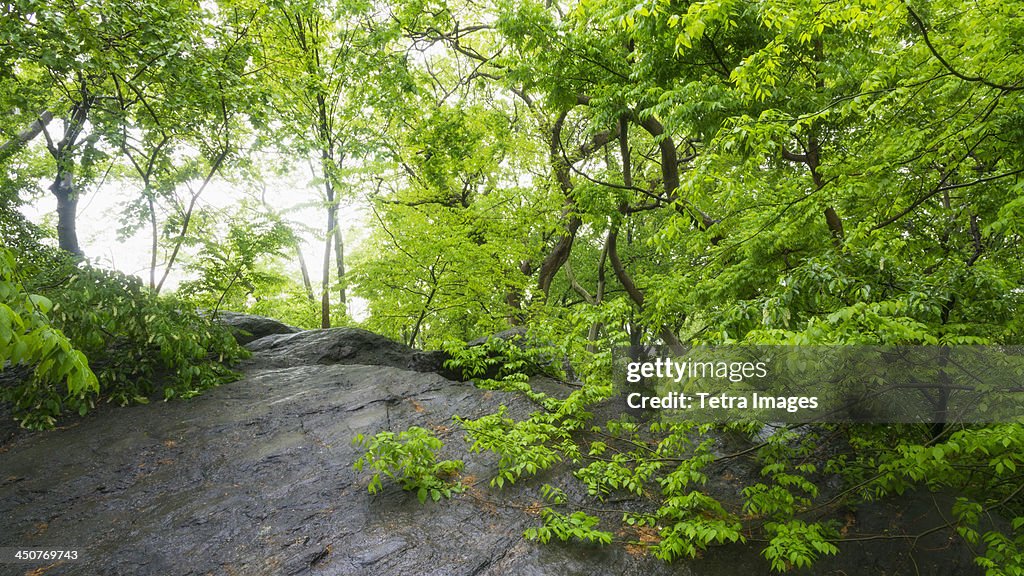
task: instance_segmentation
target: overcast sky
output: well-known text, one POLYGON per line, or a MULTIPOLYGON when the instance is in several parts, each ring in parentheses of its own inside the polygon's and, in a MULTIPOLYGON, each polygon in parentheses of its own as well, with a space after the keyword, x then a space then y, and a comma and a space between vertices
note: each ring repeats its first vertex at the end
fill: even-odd
MULTIPOLYGON (((150 252, 149 228, 144 228, 128 239, 120 240, 118 236, 122 212, 131 199, 137 197, 138 190, 129 185, 107 182, 99 189, 86 190, 79 202, 77 224, 80 243, 89 260, 148 280, 150 252)), ((313 281, 317 285, 322 271, 323 249, 322 230, 326 225, 326 215, 322 207, 308 206, 320 197, 309 175, 300 173, 269 179, 266 183, 266 201, 276 210, 286 212, 285 219, 301 225, 295 228, 303 240, 303 253, 313 281), (315 230, 302 230, 305 226, 315 230)), ((355 201, 341 205, 339 215, 345 240, 347 261, 365 235, 365 211, 360 209, 355 201)), ((248 196, 237 186, 221 180, 214 180, 205 190, 199 201, 201 207, 228 210, 248 196)), ((40 223, 47 219, 55 223, 56 199, 48 193, 21 209, 32 222, 40 223)), ((172 290, 186 277, 179 259, 165 286, 172 290)), ((297 280, 301 279, 298 262, 290 255, 292 261, 289 270, 297 280)), ((258 195, 260 190, 252 190, 248 195, 258 195)), ((158 265, 158 277, 162 270, 158 265)))

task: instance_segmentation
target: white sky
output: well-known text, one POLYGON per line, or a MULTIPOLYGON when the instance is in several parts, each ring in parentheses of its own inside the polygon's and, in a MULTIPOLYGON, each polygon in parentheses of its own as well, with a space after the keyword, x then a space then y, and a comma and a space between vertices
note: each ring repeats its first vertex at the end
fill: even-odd
MULTIPOLYGON (((117 237, 123 208, 139 193, 132 186, 109 181, 98 190, 92 189, 85 191, 79 202, 77 224, 79 242, 88 260, 103 266, 138 276, 148 283, 150 254, 150 232, 147 226, 123 242, 117 237)), ((307 174, 294 174, 266 179, 266 202, 283 213, 286 220, 299 226, 295 227, 303 242, 302 250, 316 293, 322 272, 323 254, 323 231, 326 226, 326 214, 323 208, 314 205, 321 196, 307 169, 307 174)), ((350 201, 340 206, 339 215, 345 242, 346 263, 350 262, 350 256, 366 236, 365 210, 360 208, 357 201, 350 201)), ((196 206, 231 211, 234 205, 248 196, 238 186, 216 178, 209 184, 196 206)), ((55 224, 56 200, 49 192, 25 206, 21 209, 32 222, 40 223, 47 219, 55 224)), ((163 289, 172 290, 185 278, 180 255, 163 289)), ((350 314, 358 320, 365 316, 365 302, 350 302, 350 314)), ((296 258, 291 253, 288 269, 297 282, 301 282, 300 268, 296 258)), ((162 250, 158 259, 157 280, 161 277, 164 254, 162 250)), ((247 194, 259 196, 261 183, 247 194)))

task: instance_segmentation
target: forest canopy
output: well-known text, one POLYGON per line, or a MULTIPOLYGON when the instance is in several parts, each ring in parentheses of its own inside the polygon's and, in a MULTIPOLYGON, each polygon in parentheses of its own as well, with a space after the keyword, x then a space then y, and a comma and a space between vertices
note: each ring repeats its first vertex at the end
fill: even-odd
MULTIPOLYGON (((188 396, 234 377, 228 365, 245 354, 211 319, 220 310, 259 313, 307 328, 356 324, 417 348, 447 349, 467 377, 493 376, 485 384, 529 395, 540 410, 524 421, 500 413, 462 424, 477 448, 502 455, 496 487, 567 461, 595 499, 624 492, 652 504, 620 518, 635 540, 664 560, 699 556, 708 546, 743 540, 756 541, 775 571, 805 567, 843 538, 834 526, 807 513, 916 489, 957 493, 946 529, 976 546, 977 562, 992 575, 1024 572, 1023 428, 1019 425, 832 425, 777 432, 752 448, 762 476, 731 503, 702 489, 720 461, 710 426, 609 422, 592 434, 591 407, 613 395, 611 349, 623 345, 1021 345, 1024 292, 1024 4, 1019 1, 933 2, 646 1, 220 0, 0 1, 0 231, 0 367, 22 378, 1 392, 25 426, 48 427, 67 410, 85 414, 98 400, 188 396), (121 213, 104 213, 100 225, 144 238, 149 264, 141 279, 102 269, 78 234, 79 200, 117 186, 133 191, 121 213), (566 357, 576 391, 561 401, 533 391, 518 366, 545 364, 514 346, 489 344, 487 359, 463 343, 520 326, 548 357, 566 357), (282 174, 303 174, 288 206, 276 205, 264 192, 282 174), (54 217, 32 224, 19 210, 48 196, 57 201, 54 217), (357 213, 366 236, 355 248, 346 245, 342 223, 357 213), (228 188, 245 197, 226 210, 208 198, 228 188), (824 498, 819 484, 838 474, 845 488, 824 498), (307 266, 305 239, 316 238, 318 267, 307 266), (988 513, 1002 515, 1006 529, 979 525, 988 513), (482 368, 497 356, 510 364, 496 372, 482 368), (319 221, 297 217, 294 206, 313 210, 319 221)), ((575 507, 556 486, 534 537, 609 542, 617 529, 575 507)), ((437 448, 420 432, 366 443, 381 469, 413 441, 437 448)), ((427 471, 422 486, 447 486, 427 471)))

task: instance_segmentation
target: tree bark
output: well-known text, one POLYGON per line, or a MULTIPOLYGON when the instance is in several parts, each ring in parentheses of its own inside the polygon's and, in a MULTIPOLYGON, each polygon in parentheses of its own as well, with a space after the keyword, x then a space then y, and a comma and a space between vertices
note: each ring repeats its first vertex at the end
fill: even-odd
POLYGON ((297 258, 299 262, 304 287, 306 291, 307 298, 312 302, 316 301, 314 294, 310 277, 307 265, 301 249, 301 246, 297 240, 293 246, 296 252, 297 258))
POLYGON ((150 289, 156 290, 156 271, 158 255, 159 234, 159 230, 156 212, 156 204, 153 191, 149 189, 149 186, 147 182, 146 191, 151 232, 151 238, 150 277, 150 289))
POLYGON ((329 181, 325 177, 325 189, 327 197, 328 208, 327 229, 325 240, 322 277, 321 286, 322 290, 321 299, 321 328, 331 328, 330 305, 330 293, 329 289, 331 265, 330 264, 332 249, 332 241, 336 224, 335 219, 335 212, 332 208, 334 200, 334 191, 329 181))
POLYGON ((538 286, 543 293, 547 295, 555 275, 568 259, 578 230, 582 223, 581 219, 574 215, 569 216, 565 231, 543 262, 540 269, 538 280, 538 286))
POLYGON ((14 153, 22 147, 30 142, 43 131, 46 126, 54 117, 52 112, 48 111, 44 111, 39 116, 37 120, 33 122, 23 131, 0 146, 0 160, 1 160, 14 153))
POLYGON ((81 89, 82 100, 74 105, 68 118, 64 122, 63 134, 61 140, 55 144, 43 125, 40 129, 46 138, 48 149, 56 164, 56 177, 50 188, 57 200, 58 226, 57 224, 58 244, 61 249, 79 258, 83 256, 77 237, 76 223, 78 196, 75 188, 73 167, 74 163, 73 152, 83 128, 92 104, 92 99, 84 85, 81 89))
MULTIPOLYGON (((318 120, 317 129, 321 147, 321 171, 323 176, 327 211, 327 222, 325 238, 321 289, 321 328, 331 328, 329 284, 330 280, 330 262, 336 225, 336 217, 335 192, 333 184, 334 156, 335 151, 331 128, 328 120, 326 99, 323 94, 317 92, 316 97, 318 120)), ((319 64, 319 55, 314 50, 314 56, 319 64)))
POLYGON ((335 215, 334 248, 335 253, 336 275, 339 286, 339 301, 342 313, 347 315, 347 301, 346 288, 344 283, 346 271, 345 268, 343 234, 337 215, 338 208, 336 204, 333 208, 335 215))
POLYGON ((62 168, 58 165, 57 177, 50 189, 57 200, 57 214, 58 218, 57 229, 59 247, 63 250, 78 257, 82 257, 83 253, 79 245, 77 236, 76 223, 78 199, 74 186, 73 174, 69 170, 62 168))
MULTIPOLYGON (((594 305, 599 306, 603 303, 606 285, 605 267, 608 251, 607 240, 600 256, 597 270, 598 274, 596 291, 594 299, 594 305)), ((597 353, 596 343, 604 324, 600 322, 595 322, 590 327, 588 334, 588 344, 586 348, 589 353, 597 353)))

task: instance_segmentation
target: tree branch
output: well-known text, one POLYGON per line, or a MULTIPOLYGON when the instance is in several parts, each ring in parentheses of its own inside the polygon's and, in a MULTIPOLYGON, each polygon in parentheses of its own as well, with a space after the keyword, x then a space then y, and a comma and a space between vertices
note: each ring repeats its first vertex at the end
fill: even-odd
POLYGON ((872 227, 871 231, 879 230, 901 219, 929 199, 940 193, 955 189, 973 186, 979 184, 996 180, 1024 173, 1024 168, 990 177, 978 179, 970 182, 937 187, 916 200, 909 206, 898 214, 879 223, 872 227))
POLYGON ((979 76, 969 76, 956 70, 937 50, 930 40, 927 30, 923 21, 913 9, 908 5, 906 6, 909 14, 916 23, 922 35, 924 41, 929 50, 936 59, 952 74, 958 78, 968 82, 976 82, 997 89, 1007 92, 1011 92, 1024 90, 1024 86, 1006 85, 993 82, 979 76))
POLYGON ((0 160, 1 160, 12 154, 35 138, 54 117, 52 112, 46 110, 40 114, 38 118, 25 129, 17 135, 0 146, 0 160))

